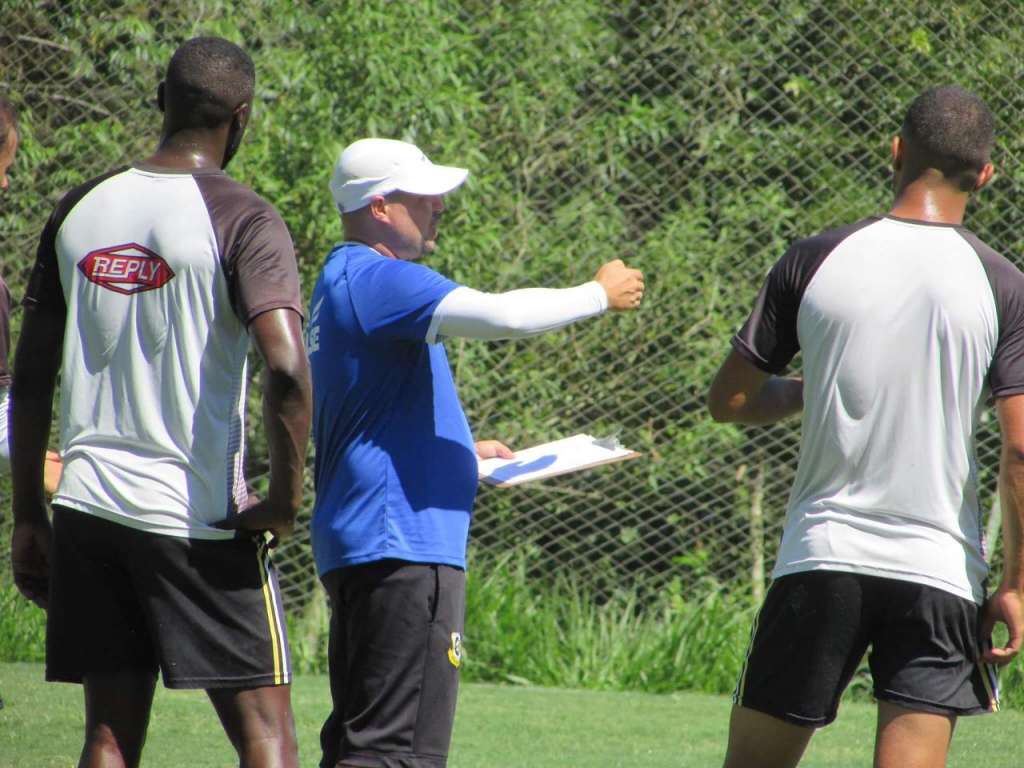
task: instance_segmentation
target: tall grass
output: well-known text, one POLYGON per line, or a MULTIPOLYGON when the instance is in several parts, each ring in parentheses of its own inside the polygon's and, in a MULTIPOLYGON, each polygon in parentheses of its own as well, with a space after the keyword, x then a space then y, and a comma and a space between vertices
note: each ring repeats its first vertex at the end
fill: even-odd
MULTIPOLYGON (((734 688, 746 649, 754 610, 748 595, 726 592, 709 579, 697 591, 687 592, 673 584, 650 596, 637 587, 624 588, 606 599, 596 599, 582 583, 568 576, 557 576, 546 582, 530 574, 532 560, 521 552, 473 563, 468 576, 463 675, 465 680, 546 686, 658 692, 685 690, 726 693, 734 688)), ((0 661, 42 661, 45 653, 45 614, 22 598, 10 582, 0 582, 0 661)), ((289 613, 288 627, 293 666, 300 673, 326 673, 329 611, 322 590, 317 592, 302 611, 289 613)), ((1002 671, 1000 683, 1003 707, 1024 710, 1024 663, 1018 661, 1002 671)), ((851 698, 870 698, 870 676, 863 664, 847 692, 851 698)))
MULTIPOLYGON (((691 595, 671 586, 644 600, 636 587, 622 589, 606 599, 598 599, 580 582, 564 575, 545 582, 530 575, 531 558, 520 552, 473 563, 467 581, 467 608, 463 643, 467 659, 463 671, 465 680, 601 689, 626 689, 659 692, 687 689, 714 692, 732 691, 746 649, 752 615, 749 598, 729 595, 711 586, 691 595)), ((291 618, 289 633, 294 668, 306 672, 326 671, 328 613, 319 594, 302 613, 291 618)))
MULTIPOLYGON (((709 578, 691 593, 671 584, 653 596, 636 587, 623 588, 607 599, 598 599, 579 581, 563 575, 544 582, 530 573, 536 563, 526 554, 519 552, 472 562, 467 582, 467 608, 464 643, 466 662, 462 669, 465 680, 530 685, 665 692, 685 689, 727 694, 734 688, 746 650, 755 609, 748 594, 726 591, 709 578)), ((295 669, 304 672, 326 672, 328 613, 321 594, 301 614, 293 616, 288 628, 295 669)), ((1024 663, 1018 661, 1002 671, 1000 683, 1003 707, 1024 710, 1024 663)), ((872 687, 866 663, 862 663, 846 692, 849 699, 870 700, 872 687)))
POLYGON ((629 689, 659 692, 686 689, 720 693, 732 690, 747 646, 752 612, 749 600, 741 596, 730 596, 711 585, 692 595, 673 585, 644 600, 637 587, 623 588, 604 600, 595 599, 582 583, 569 576, 558 576, 546 584, 528 576, 528 559, 522 555, 507 555, 491 562, 475 563, 469 577, 464 645, 468 656, 466 671, 468 679, 601 689, 629 689))
POLYGON ((46 613, 23 598, 11 582, 0 579, 0 661, 13 662, 34 662, 43 661, 45 657, 45 633, 46 613))
POLYGON ((1024 662, 1019 659, 1002 669, 999 676, 999 682, 1001 705, 1004 708, 1019 710, 1024 710, 1024 662))

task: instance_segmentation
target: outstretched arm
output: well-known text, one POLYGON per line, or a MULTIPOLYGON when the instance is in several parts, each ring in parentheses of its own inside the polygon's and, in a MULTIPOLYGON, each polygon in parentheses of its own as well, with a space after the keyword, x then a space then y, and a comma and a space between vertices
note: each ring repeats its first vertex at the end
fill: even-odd
POLYGON ((601 266, 593 281, 575 287, 562 289, 530 288, 497 294, 487 293, 464 287, 453 290, 437 305, 427 337, 431 343, 440 337, 457 337, 490 340, 529 337, 560 328, 580 320, 598 315, 609 309, 622 310, 635 309, 641 302, 644 288, 642 272, 625 266, 620 259, 601 266))
POLYGON ((249 332, 265 364, 263 379, 263 413, 270 457, 270 477, 268 497, 216 526, 227 529, 270 530, 278 540, 290 534, 301 503, 305 457, 310 428, 312 406, 309 368, 301 337, 301 319, 297 313, 289 309, 275 309, 258 315, 249 325, 249 332))
POLYGON ((44 493, 44 466, 52 417, 52 404, 64 335, 65 315, 58 312, 26 311, 15 357, 15 375, 11 395, 11 451, 14 527, 11 543, 11 556, 14 581, 20 592, 41 607, 46 607, 49 576, 49 554, 51 530, 44 493))
POLYGON ((718 371, 711 385, 708 396, 708 408, 713 419, 719 422, 731 422, 755 425, 771 423, 800 412, 803 407, 803 383, 801 379, 773 376, 759 369, 733 349, 718 371))
POLYGON ((1002 440, 999 486, 1002 515, 1003 543, 1003 572, 1000 585, 985 606, 981 628, 981 638, 987 645, 996 622, 1007 625, 1009 637, 1005 647, 986 649, 983 653, 983 660, 988 663, 1006 664, 1017 655, 1024 639, 1024 394, 997 399, 996 405, 1000 423, 1002 440))

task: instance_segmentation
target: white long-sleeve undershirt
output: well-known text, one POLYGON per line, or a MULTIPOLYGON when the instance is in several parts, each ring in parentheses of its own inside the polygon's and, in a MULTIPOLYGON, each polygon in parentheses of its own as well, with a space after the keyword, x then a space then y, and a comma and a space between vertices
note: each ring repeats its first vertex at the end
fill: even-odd
POLYGON ((434 343, 446 337, 457 337, 489 340, 523 338, 566 326, 574 322, 603 313, 608 307, 608 299, 604 288, 596 280, 575 287, 562 289, 531 288, 515 290, 503 293, 486 293, 467 287, 459 287, 451 291, 436 307, 426 338, 427 343, 434 343))

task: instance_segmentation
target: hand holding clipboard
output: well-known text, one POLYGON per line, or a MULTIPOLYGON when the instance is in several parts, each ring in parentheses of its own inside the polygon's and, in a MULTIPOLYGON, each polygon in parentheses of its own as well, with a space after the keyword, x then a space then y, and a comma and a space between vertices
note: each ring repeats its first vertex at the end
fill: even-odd
POLYGON ((579 434, 516 452, 513 459, 492 458, 479 460, 479 474, 482 481, 495 486, 506 487, 574 472, 605 464, 628 460, 638 457, 640 453, 621 447, 615 437, 599 439, 587 434, 579 434))

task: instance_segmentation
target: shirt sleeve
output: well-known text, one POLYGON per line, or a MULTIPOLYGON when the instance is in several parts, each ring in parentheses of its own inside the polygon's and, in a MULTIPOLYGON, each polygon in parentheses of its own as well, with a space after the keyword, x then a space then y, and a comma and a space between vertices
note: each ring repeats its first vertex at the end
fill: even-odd
POLYGON ((1024 393, 1024 274, 1006 260, 992 273, 992 283, 996 301, 999 326, 998 339, 989 371, 989 387, 994 398, 1024 393))
POLYGON ((732 344, 738 353, 758 368, 768 373, 777 374, 783 371, 800 349, 797 331, 797 315, 802 291, 799 271, 793 267, 797 259, 797 252, 794 247, 776 263, 769 273, 757 297, 752 312, 738 333, 733 337, 732 344))
POLYGON ((438 338, 457 337, 490 340, 520 338, 528 337, 564 327, 574 322, 601 314, 608 308, 607 291, 598 283, 593 281, 576 287, 560 289, 532 288, 516 290, 497 294, 480 292, 467 287, 460 287, 447 295, 436 308, 427 338, 429 344, 438 338))
POLYGON ((29 311, 41 311, 61 315, 66 314, 66 300, 60 277, 57 249, 57 236, 68 214, 86 194, 105 181, 124 172, 125 168, 120 167, 96 177, 70 191, 58 202, 45 225, 38 244, 35 264, 29 278, 27 289, 22 301, 22 306, 29 311))
POLYGON ((370 338, 427 342, 434 313, 438 305, 458 284, 422 265, 397 259, 381 258, 358 268, 349 274, 348 286, 355 315, 364 333, 370 338))
POLYGON ((258 315, 274 309, 288 308, 303 316, 301 292, 293 243, 285 223, 274 210, 266 210, 253 217, 235 241, 227 263, 227 277, 235 313, 246 326, 258 315))
POLYGON ((56 238, 60 223, 65 217, 58 207, 51 215, 44 228, 38 244, 35 263, 31 272, 22 304, 26 310, 53 313, 66 313, 66 304, 60 277, 56 249, 56 238))
POLYGON ((998 327, 996 345, 988 372, 988 385, 992 397, 1003 397, 1024 393, 1024 274, 1004 256, 997 252, 966 228, 960 227, 958 231, 976 253, 986 274, 995 304, 998 327))

